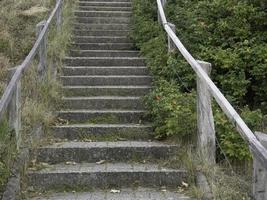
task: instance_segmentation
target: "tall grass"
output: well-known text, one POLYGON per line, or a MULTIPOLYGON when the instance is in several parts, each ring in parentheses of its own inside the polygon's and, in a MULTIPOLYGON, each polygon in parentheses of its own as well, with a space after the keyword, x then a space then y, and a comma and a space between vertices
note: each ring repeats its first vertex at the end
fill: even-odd
MULTIPOLYGON (((22 100, 21 104, 22 118, 22 145, 27 146, 31 145, 30 134, 37 125, 42 125, 45 131, 52 124, 56 117, 55 112, 60 104, 61 94, 61 83, 53 77, 54 71, 60 72, 62 61, 65 55, 68 46, 70 42, 70 35, 73 4, 71 0, 65 0, 63 11, 63 23, 60 33, 56 32, 55 22, 50 29, 48 37, 48 71, 41 81, 37 79, 37 61, 34 61, 28 69, 23 75, 21 82, 22 86, 22 100)), ((32 47, 36 39, 35 31, 35 27, 37 23, 45 19, 55 5, 56 1, 50 0, 22 0, 18 1, 12 0, 2 0, 0 3, 0 63, 0 94, 1 96, 8 82, 7 73, 7 68, 16 66, 21 63, 32 47)), ((7 179, 10 174, 10 168, 17 152, 15 146, 14 136, 8 126, 7 121, 0 123, 0 197, 4 189, 7 179)))

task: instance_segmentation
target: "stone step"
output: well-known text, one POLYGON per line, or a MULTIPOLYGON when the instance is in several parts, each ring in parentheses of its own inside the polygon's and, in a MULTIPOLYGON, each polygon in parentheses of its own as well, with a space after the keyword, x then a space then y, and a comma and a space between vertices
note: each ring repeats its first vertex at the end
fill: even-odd
POLYGON ((133 43, 73 43, 72 46, 72 48, 74 48, 82 50, 130 50, 134 48, 134 47, 133 43))
POLYGON ((36 149, 31 151, 31 157, 35 159, 38 162, 42 162, 50 164, 66 163, 67 162, 83 163, 85 162, 92 163, 104 160, 107 162, 122 162, 152 160, 157 160, 159 159, 164 160, 169 159, 176 154, 178 150, 178 146, 174 145, 169 145, 161 143, 155 142, 131 141, 109 142, 103 141, 105 142, 67 142, 55 143, 51 145, 40 147, 36 149))
POLYGON ((74 14, 75 16, 80 17, 131 17, 132 13, 128 11, 75 11, 74 14))
POLYGON ((68 122, 73 123, 85 123, 89 124, 92 123, 105 124, 109 123, 114 124, 125 124, 123 123, 132 124, 139 124, 143 122, 144 121, 145 123, 144 117, 146 113, 146 111, 142 110, 66 110, 64 111, 59 111, 58 113, 58 117, 62 119, 68 120, 68 122))
POLYGON ((64 60, 65 65, 70 66, 145 66, 145 62, 143 58, 137 57, 66 57, 64 60))
POLYGON ((51 127, 51 135, 55 138, 65 139, 70 140, 92 140, 96 141, 107 140, 107 138, 111 138, 113 140, 119 140, 123 138, 125 139, 138 141, 141 140, 150 140, 153 136, 153 129, 151 125, 133 124, 74 124, 70 125, 66 125, 58 126, 51 127))
POLYGON ((131 42, 129 38, 125 36, 116 37, 106 36, 74 36, 76 37, 72 37, 72 41, 74 41, 76 43, 107 43, 129 43, 131 42))
POLYGON ((130 26, 127 24, 96 24, 79 23, 74 23, 72 27, 79 30, 85 30, 89 31, 100 30, 119 30, 130 31, 130 26))
POLYGON ((147 67, 137 67, 127 66, 113 67, 107 66, 109 67, 101 66, 102 67, 96 66, 85 67, 83 66, 77 66, 73 67, 64 67, 63 66, 62 71, 65 76, 69 76, 76 75, 74 76, 89 75, 136 75, 146 75, 148 74, 148 70, 147 67))
POLYGON ((72 20, 75 22, 79 23, 96 24, 114 24, 112 23, 119 24, 129 24, 131 20, 130 19, 129 17, 114 17, 110 18, 106 17, 76 17, 72 20))
POLYGON ((130 7, 132 6, 131 2, 118 2, 106 1, 108 2, 100 1, 94 1, 96 2, 90 1, 79 1, 79 6, 97 6, 112 7, 130 7))
POLYGON ((63 91, 65 96, 98 96, 102 95, 115 96, 143 96, 149 93, 149 90, 152 88, 149 86, 63 86, 63 91))
POLYGON ((100 109, 98 110, 107 109, 124 109, 131 110, 140 109, 144 109, 144 105, 140 97, 135 97, 107 96, 94 96, 92 97, 63 97, 62 100, 63 103, 62 108, 65 109, 100 109))
POLYGON ((75 86, 80 85, 88 85, 92 86, 109 85, 150 85, 152 80, 153 79, 149 76, 61 76, 61 79, 63 83, 63 85, 75 86))
POLYGON ((180 170, 161 168, 159 165, 145 164, 110 163, 100 165, 93 163, 83 163, 81 164, 71 165, 59 164, 37 171, 28 171, 28 179, 29 185, 37 189, 55 189, 64 187, 69 189, 74 188, 81 187, 89 189, 95 188, 126 187, 130 187, 136 185, 147 187, 165 186, 177 188, 178 185, 181 185, 182 181, 186 181, 187 177, 187 172, 184 170, 180 170))
POLYGON ((149 188, 135 187, 134 189, 130 188, 118 188, 120 192, 116 193, 111 192, 111 189, 107 190, 96 190, 89 192, 77 192, 73 193, 70 192, 46 194, 42 196, 32 198, 32 200, 48 200, 46 199, 53 200, 98 200, 194 200, 186 196, 175 191, 167 190, 163 190, 159 188, 149 188))
POLYGON ((139 55, 139 51, 129 50, 76 50, 72 49, 69 54, 70 56, 77 57, 138 57, 139 55))
POLYGON ((78 10, 83 11, 130 11, 133 9, 130 7, 121 7, 115 6, 117 7, 107 6, 94 6, 82 5, 84 6, 80 6, 79 5, 78 10))
POLYGON ((117 30, 104 30, 106 31, 100 30, 89 31, 85 30, 79 30, 75 29, 77 30, 73 30, 73 35, 76 36, 127 36, 129 35, 129 31, 117 30))

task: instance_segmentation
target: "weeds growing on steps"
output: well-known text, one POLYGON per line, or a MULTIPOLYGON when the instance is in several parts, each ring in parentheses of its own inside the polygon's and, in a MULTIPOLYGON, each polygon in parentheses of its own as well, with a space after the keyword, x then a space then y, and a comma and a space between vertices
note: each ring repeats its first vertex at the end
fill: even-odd
POLYGON ((187 195, 192 196, 198 200, 202 200, 205 199, 205 191, 204 191, 196 185, 196 174, 200 172, 206 176, 214 200, 237 200, 235 199, 249 200, 250 198, 249 192, 247 192, 251 190, 251 175, 248 175, 245 180, 243 175, 241 176, 232 171, 227 167, 223 165, 211 165, 201 159, 201 158, 195 150, 193 146, 189 144, 183 144, 179 150, 175 159, 170 160, 166 163, 164 165, 168 167, 172 167, 177 168, 177 167, 186 169, 189 174, 188 182, 189 186, 188 188, 182 188, 182 191, 186 193, 187 195))
MULTIPOLYGON (((49 31, 48 42, 48 72, 42 81, 37 80, 37 61, 33 62, 22 78, 22 103, 21 107, 22 113, 22 131, 23 145, 29 145, 31 136, 30 134, 35 126, 42 125, 45 129, 52 123, 55 118, 55 111, 59 103, 61 96, 60 83, 54 79, 55 71, 51 71, 54 67, 59 73, 61 71, 62 59, 64 58, 66 50, 70 42, 70 33, 73 3, 69 0, 64 0, 63 23, 60 33, 57 33, 54 24, 49 31)), ((55 1, 49 0, 23 0, 19 1, 11 0, 4 0, 0 2, 0 24, 1 28, 0 33, 0 94, 1 96, 7 84, 7 68, 16 66, 21 63, 32 47, 36 39, 35 31, 36 24, 47 18, 55 4, 55 1)), ((13 133, 9 130, 7 122, 5 121, 0 123, 0 195, 1 197, 9 174, 9 170, 12 165, 13 159, 16 154, 15 142, 13 133)))

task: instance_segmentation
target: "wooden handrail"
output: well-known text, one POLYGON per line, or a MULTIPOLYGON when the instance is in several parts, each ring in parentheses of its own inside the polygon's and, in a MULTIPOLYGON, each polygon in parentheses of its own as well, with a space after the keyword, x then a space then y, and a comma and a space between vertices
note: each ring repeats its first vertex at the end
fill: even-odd
POLYGON ((261 143, 251 130, 249 128, 226 98, 224 96, 218 88, 205 72, 200 65, 193 57, 184 46, 168 24, 161 1, 162 0, 157 0, 158 10, 160 18, 163 23, 162 24, 169 37, 171 38, 177 48, 190 65, 200 79, 205 82, 211 94, 215 99, 216 101, 228 118, 233 124, 244 140, 248 143, 251 150, 256 157, 267 171, 267 151, 265 147, 261 143))
POLYGON ((39 49, 40 45, 46 36, 47 32, 52 21, 56 14, 60 11, 63 0, 57 0, 56 6, 55 7, 51 13, 43 28, 38 37, 33 47, 21 65, 18 66, 10 81, 1 98, 0 103, 0 121, 2 120, 5 112, 11 100, 13 94, 15 90, 17 84, 20 80, 23 73, 30 65, 34 57, 37 53, 39 49))

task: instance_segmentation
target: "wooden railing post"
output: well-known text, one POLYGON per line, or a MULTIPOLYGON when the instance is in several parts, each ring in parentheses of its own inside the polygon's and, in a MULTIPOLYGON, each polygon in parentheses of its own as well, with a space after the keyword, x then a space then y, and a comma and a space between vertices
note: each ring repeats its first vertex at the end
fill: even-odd
MULTIPOLYGON (((261 163, 256 156, 257 155, 253 155, 253 195, 255 200, 266 200, 267 198, 267 170, 263 167, 261 163)), ((267 147, 267 134, 256 132, 256 136, 257 136, 259 140, 266 149, 267 147)))
MULTIPOLYGON (((204 81, 202 81, 198 76, 197 78, 197 115, 198 137, 198 150, 203 158, 205 160, 211 164, 215 163, 215 154, 216 150, 215 135, 214 120, 212 111, 211 96, 207 86, 204 81)), ((204 71, 209 75, 210 75, 211 71, 211 64, 206 62, 200 61, 198 61, 198 62, 204 71)))
MULTIPOLYGON (((167 0, 160 0, 162 4, 163 9, 164 8, 167 2, 167 0)), ((161 18, 158 10, 158 21, 161 25, 162 23, 161 18)))
MULTIPOLYGON (((19 149, 21 142, 21 131, 20 133, 21 127, 21 81, 18 81, 17 83, 10 102, 7 109, 8 121, 10 130, 15 133, 17 150, 18 149, 19 149)), ((17 68, 11 68, 13 69, 9 70, 10 78, 13 75, 16 69, 17 68)))
MULTIPOLYGON (((175 51, 176 50, 176 46, 174 42, 172 40, 168 34, 168 52, 170 53, 175 51)), ((176 26, 174 24, 170 23, 168 23, 168 24, 174 33, 176 33, 176 26)))
POLYGON ((56 13, 56 23, 57 31, 59 32, 61 30, 62 22, 62 1, 61 0, 57 0, 57 3, 60 3, 60 5, 56 13))
MULTIPOLYGON (((45 73, 46 73, 47 63, 47 49, 46 51, 47 45, 47 37, 45 36, 40 44, 39 51, 39 61, 38 68, 37 70, 39 79, 42 79, 45 73)), ((40 34, 46 23, 46 21, 44 20, 37 24, 36 29, 36 33, 37 39, 40 34)))

